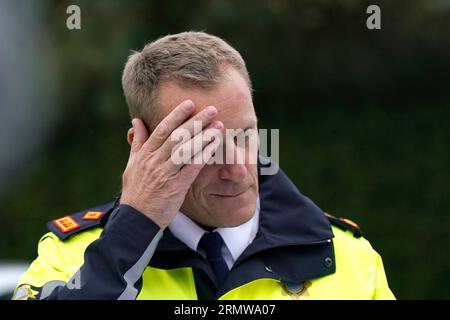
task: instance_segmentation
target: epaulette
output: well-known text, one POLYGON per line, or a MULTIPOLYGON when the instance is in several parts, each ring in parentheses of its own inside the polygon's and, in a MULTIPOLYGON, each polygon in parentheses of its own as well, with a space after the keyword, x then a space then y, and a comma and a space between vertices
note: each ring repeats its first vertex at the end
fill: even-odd
POLYGON ((76 234, 81 232, 98 226, 103 224, 110 213, 115 206, 117 201, 109 203, 68 215, 49 221, 46 225, 48 229, 59 237, 63 241, 76 234))
POLYGON ((345 231, 350 231, 353 233, 354 237, 359 238, 363 236, 363 233, 360 228, 358 224, 348 219, 339 217, 336 217, 328 213, 324 212, 324 213, 328 218, 331 224, 335 225, 336 226, 345 231))

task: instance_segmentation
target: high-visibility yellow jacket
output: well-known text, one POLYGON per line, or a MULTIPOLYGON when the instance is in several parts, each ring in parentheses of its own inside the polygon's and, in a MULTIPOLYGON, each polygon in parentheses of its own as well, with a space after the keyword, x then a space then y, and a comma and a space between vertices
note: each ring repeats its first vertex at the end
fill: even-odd
POLYGON ((349 220, 337 218, 323 213, 311 200, 301 194, 281 170, 275 176, 259 176, 261 209, 258 234, 234 264, 223 284, 218 287, 213 272, 204 258, 173 236, 168 228, 163 231, 151 220, 130 206, 111 203, 48 222, 50 231, 39 240, 38 256, 21 278, 13 298, 20 299, 290 299, 395 299, 388 285, 381 257, 362 236, 358 226, 349 220))

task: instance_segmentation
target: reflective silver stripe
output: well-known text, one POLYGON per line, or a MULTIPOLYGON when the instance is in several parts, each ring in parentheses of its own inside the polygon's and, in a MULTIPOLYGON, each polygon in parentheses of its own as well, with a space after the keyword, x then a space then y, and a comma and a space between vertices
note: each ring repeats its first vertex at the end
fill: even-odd
POLYGON ((51 282, 47 282, 42 288, 41 294, 39 298, 41 300, 42 300, 48 297, 57 287, 64 286, 66 285, 66 283, 62 281, 49 281, 51 282))
POLYGON ((139 279, 142 275, 149 262, 155 251, 160 239, 163 235, 163 231, 164 230, 160 229, 143 254, 139 260, 125 273, 124 278, 127 284, 127 286, 120 296, 119 295, 118 300, 135 300, 138 294, 138 290, 133 286, 139 279))

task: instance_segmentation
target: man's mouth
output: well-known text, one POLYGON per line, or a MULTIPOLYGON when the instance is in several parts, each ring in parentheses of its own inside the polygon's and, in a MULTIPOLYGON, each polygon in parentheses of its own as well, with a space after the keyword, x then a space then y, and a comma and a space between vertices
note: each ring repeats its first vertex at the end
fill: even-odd
POLYGON ((237 193, 231 194, 217 194, 213 193, 212 195, 218 197, 227 198, 231 198, 236 197, 241 195, 247 191, 247 189, 245 190, 237 193))

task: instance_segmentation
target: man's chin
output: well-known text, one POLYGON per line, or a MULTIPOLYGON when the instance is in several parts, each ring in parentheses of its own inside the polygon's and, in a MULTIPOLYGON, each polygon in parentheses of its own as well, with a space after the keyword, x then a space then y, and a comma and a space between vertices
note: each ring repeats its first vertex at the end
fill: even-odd
POLYGON ((220 212, 216 212, 217 222, 217 227, 224 227, 228 228, 235 227, 239 226, 247 222, 254 216, 256 208, 255 204, 250 204, 247 206, 236 208, 232 205, 228 210, 225 208, 220 208, 220 212))

